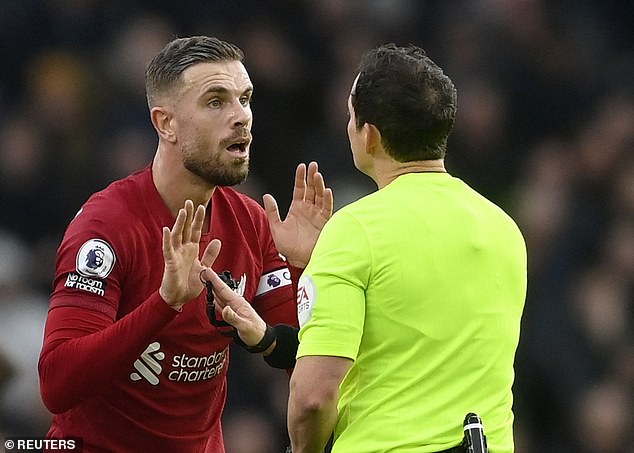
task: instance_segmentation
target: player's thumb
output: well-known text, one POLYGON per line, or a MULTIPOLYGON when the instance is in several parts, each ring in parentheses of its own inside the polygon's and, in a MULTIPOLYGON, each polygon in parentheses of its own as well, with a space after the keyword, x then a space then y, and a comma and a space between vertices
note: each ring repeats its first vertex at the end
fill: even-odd
POLYGON ((270 225, 273 226, 281 221, 278 207, 277 203, 274 197, 268 193, 263 196, 263 202, 265 211, 270 225))
POLYGON ((239 331, 241 326, 242 321, 241 319, 230 306, 226 305, 222 311, 222 316, 225 321, 234 327, 239 331))
POLYGON ((205 250, 201 259, 201 264, 206 267, 211 267, 215 261, 219 254, 221 249, 221 241, 218 239, 213 239, 208 245, 205 250))

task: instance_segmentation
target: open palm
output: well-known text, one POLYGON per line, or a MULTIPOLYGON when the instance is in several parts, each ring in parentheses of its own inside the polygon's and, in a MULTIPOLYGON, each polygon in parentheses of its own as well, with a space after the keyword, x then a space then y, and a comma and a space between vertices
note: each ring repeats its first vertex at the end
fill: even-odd
POLYGON ((323 176, 318 170, 317 162, 312 162, 307 166, 301 162, 296 169, 292 201, 286 217, 283 222, 280 218, 277 202, 270 194, 264 195, 264 204, 274 241, 279 252, 285 256, 291 265, 302 268, 307 265, 320 232, 332 215, 333 207, 333 197, 331 189, 325 187, 323 176))
POLYGON ((180 309, 185 303, 195 298, 201 293, 203 286, 199 276, 201 270, 212 265, 220 250, 220 243, 216 240, 211 242, 207 247, 201 260, 199 260, 199 246, 205 213, 205 208, 201 204, 195 211, 192 200, 187 200, 183 208, 179 210, 173 228, 163 227, 163 238, 164 272, 159 293, 166 303, 176 309, 180 309))

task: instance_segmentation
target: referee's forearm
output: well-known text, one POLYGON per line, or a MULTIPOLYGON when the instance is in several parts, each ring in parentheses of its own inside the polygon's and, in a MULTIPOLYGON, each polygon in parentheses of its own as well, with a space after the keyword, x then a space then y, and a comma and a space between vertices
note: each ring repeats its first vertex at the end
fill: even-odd
POLYGON ((302 403, 295 397, 289 398, 288 415, 288 426, 292 449, 292 453, 323 453, 325 447, 334 429, 337 417, 336 399, 329 401, 325 401, 320 405, 316 407, 311 407, 302 403))
POLYGON ((351 359, 345 357, 327 356, 301 356, 297 361, 291 377, 288 408, 288 428, 294 453, 322 453, 337 423, 338 413, 337 409, 341 382, 353 363, 351 359))
POLYGON ((343 375, 348 368, 347 360, 331 357, 309 356, 298 359, 290 381, 290 386, 288 408, 288 427, 293 453, 322 453, 334 429, 337 419, 337 406, 339 395, 339 386, 343 375))

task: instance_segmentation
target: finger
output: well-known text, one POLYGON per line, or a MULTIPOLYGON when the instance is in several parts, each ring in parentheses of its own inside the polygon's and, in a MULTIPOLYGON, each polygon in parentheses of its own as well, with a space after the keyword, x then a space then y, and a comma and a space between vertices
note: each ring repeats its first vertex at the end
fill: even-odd
POLYGON ((204 277, 212 284, 213 288, 214 294, 223 307, 228 304, 234 304, 238 302, 241 297, 237 294, 227 285, 226 285, 213 269, 207 268, 204 273, 204 277))
POLYGON ((162 230, 162 246, 164 261, 166 262, 172 260, 173 256, 173 250, 171 242, 171 238, 170 229, 165 226, 162 230))
POLYGON ((318 170, 313 176, 313 185, 315 193, 314 198, 314 202, 316 206, 321 207, 323 200, 325 189, 325 184, 323 176, 318 170))
POLYGON ((263 338, 264 333, 266 330, 266 323, 256 314, 254 318, 251 318, 240 314, 232 307, 227 306, 222 311, 222 316, 225 321, 235 327, 238 332, 239 337, 247 344, 253 345, 263 338))
POLYGON ((292 200, 295 201, 302 201, 305 199, 306 185, 306 166, 304 163, 300 163, 297 167, 295 176, 293 193, 292 200))
POLYGON ((269 222, 269 224, 272 230, 281 223, 279 211, 277 203, 274 197, 269 194, 265 194, 263 197, 264 208, 269 222))
POLYGON ((181 208, 178 213, 174 224, 172 229, 170 233, 170 237, 171 243, 172 248, 177 248, 182 244, 183 238, 183 232, 184 226, 186 219, 186 213, 185 209, 181 208))
POLYGON ((183 242, 187 242, 191 241, 192 233, 192 226, 194 215, 194 208, 193 203, 190 199, 185 201, 184 209, 186 213, 185 221, 184 223, 182 236, 183 242))
POLYGON ((326 188, 324 191, 323 198, 321 206, 321 211, 328 220, 332 216, 334 204, 333 193, 331 188, 326 188))
POLYGON ((193 219, 191 226, 191 242, 200 243, 202 233, 202 229, 204 222, 206 212, 204 205, 199 205, 196 210, 193 219))
POLYGON ((315 203, 315 175, 318 171, 318 165, 315 161, 309 163, 308 170, 308 174, 306 178, 306 188, 304 198, 304 200, 311 203, 315 203))
POLYGON ((231 307, 233 311, 237 312, 239 309, 250 306, 248 302, 243 297, 239 295, 222 281, 214 270, 207 268, 208 269, 205 273, 205 277, 211 282, 215 298, 214 299, 219 308, 223 309, 226 307, 231 307))
MULTIPOLYGON (((202 269, 204 270, 201 273, 201 278, 206 281, 212 284, 213 291, 214 295, 214 302, 217 308, 223 309, 226 305, 226 299, 221 296, 221 292, 226 285, 219 277, 216 272, 212 269, 207 267, 202 269)), ((227 287, 229 290, 231 289, 227 287)))
POLYGON ((222 310, 222 318, 228 323, 234 327, 239 330, 242 324, 242 320, 236 312, 229 306, 225 306, 222 310))
POLYGON ((220 252, 221 248, 221 241, 218 239, 213 239, 207 246, 205 250, 201 259, 201 264, 206 267, 211 267, 217 258, 220 252))

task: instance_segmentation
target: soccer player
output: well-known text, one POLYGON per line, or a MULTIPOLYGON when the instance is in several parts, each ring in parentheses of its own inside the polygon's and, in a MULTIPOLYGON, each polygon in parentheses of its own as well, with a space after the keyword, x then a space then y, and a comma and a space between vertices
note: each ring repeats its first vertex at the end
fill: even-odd
MULTIPOLYGON (((298 358, 289 384, 288 423, 293 453, 321 453, 334 432, 333 453, 417 452, 463 452, 463 420, 470 411, 481 415, 491 453, 513 453, 512 387, 515 357, 526 290, 526 250, 523 238, 512 218, 445 169, 444 160, 448 137, 455 121, 457 93, 452 81, 420 48, 388 45, 373 49, 363 57, 348 100, 349 120, 347 128, 355 166, 374 180, 379 190, 337 211, 323 229, 300 281, 298 292, 299 338, 298 358)), ((206 271, 226 312, 241 314, 230 319, 241 331, 264 330, 247 303, 223 286, 217 275, 206 271)))
MULTIPOLYGON (((84 452, 225 452, 220 422, 227 392, 226 376, 233 330, 212 325, 206 311, 206 293, 201 277, 203 271, 227 272, 233 279, 236 293, 248 299, 267 323, 297 325, 296 280, 306 264, 320 230, 332 213, 332 196, 315 164, 297 166, 292 204, 284 221, 280 219, 276 202, 269 194, 264 197, 265 210, 255 201, 229 187, 248 177, 252 116, 250 104, 253 89, 240 48, 215 38, 199 36, 173 40, 153 58, 146 71, 147 96, 152 124, 158 133, 158 147, 151 165, 91 196, 68 226, 58 251, 55 280, 39 365, 42 399, 54 415, 48 437, 81 437, 84 452)), ((253 352, 271 353, 276 347, 276 338, 269 336, 266 343, 246 336, 239 342, 253 352)))

